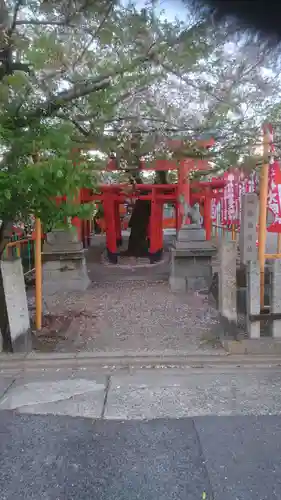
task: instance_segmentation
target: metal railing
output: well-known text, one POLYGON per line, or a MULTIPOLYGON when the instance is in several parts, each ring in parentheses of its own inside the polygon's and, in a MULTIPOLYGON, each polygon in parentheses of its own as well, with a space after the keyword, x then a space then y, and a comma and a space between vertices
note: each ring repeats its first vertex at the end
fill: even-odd
POLYGON ((212 226, 212 237, 217 240, 221 238, 225 238, 225 239, 233 241, 237 241, 239 234, 239 228, 234 224, 227 226, 222 225, 218 223, 213 223, 212 226))
MULTIPOLYGON (((240 229, 237 225, 233 224, 230 226, 224 226, 216 223, 212 223, 212 237, 218 241, 222 237, 228 240, 237 241, 239 238, 240 229)), ((277 236, 277 244, 276 253, 265 253, 265 259, 281 259, 281 236, 280 232, 277 236)), ((258 245, 258 227, 257 229, 257 247, 258 245)))
POLYGON ((35 270, 35 240, 30 237, 22 238, 15 234, 11 237, 11 241, 7 245, 4 251, 4 256, 3 254, 4 259, 7 258, 17 257, 21 258, 24 274, 24 275, 28 275, 30 273, 35 270))

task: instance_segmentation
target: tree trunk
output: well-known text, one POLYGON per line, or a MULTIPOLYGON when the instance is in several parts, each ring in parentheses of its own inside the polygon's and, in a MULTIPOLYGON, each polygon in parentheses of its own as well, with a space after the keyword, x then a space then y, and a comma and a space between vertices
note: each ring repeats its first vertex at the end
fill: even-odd
POLYGON ((134 206, 132 214, 130 219, 129 226, 131 229, 130 237, 129 238, 128 249, 125 253, 128 255, 136 257, 143 257, 148 255, 148 228, 151 210, 151 205, 150 201, 146 200, 137 200, 134 206))
MULTIPOLYGON (((148 255, 149 247, 148 228, 150 219, 151 211, 151 202, 147 200, 137 200, 134 207, 131 218, 130 219, 129 226, 131 229, 131 233, 129 238, 128 249, 124 254, 137 257, 143 257, 148 255)), ((155 184, 167 184, 167 171, 157 171, 155 178, 155 184)), ((138 183, 143 183, 139 177, 136 179, 138 183)), ((148 193, 142 192, 143 195, 148 193)))

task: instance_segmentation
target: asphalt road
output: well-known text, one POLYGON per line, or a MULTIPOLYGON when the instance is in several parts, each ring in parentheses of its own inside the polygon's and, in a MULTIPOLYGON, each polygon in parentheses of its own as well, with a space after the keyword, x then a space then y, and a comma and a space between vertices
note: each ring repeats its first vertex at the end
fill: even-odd
POLYGON ((276 500, 281 498, 281 418, 277 416, 206 417, 178 419, 162 419, 146 421, 109 421, 49 415, 21 415, 8 411, 0 411, 0 500, 44 499, 49 500, 196 500, 276 500))

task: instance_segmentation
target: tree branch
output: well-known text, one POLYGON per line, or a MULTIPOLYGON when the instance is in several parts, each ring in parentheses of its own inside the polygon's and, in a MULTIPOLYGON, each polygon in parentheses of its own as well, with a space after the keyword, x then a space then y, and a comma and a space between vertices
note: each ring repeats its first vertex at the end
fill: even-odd
MULTIPOLYGON (((18 26, 42 26, 58 28, 60 27, 65 28, 75 29, 77 28, 77 24, 70 23, 65 20, 63 21, 53 21, 47 20, 33 19, 29 20, 28 19, 24 20, 17 20, 15 25, 18 26)), ((92 35, 92 30, 86 26, 85 27, 82 23, 78 26, 86 33, 90 35, 92 35)))
POLYGON ((79 86, 75 86, 71 89, 67 91, 63 91, 52 98, 43 103, 34 110, 27 114, 23 117, 19 117, 16 121, 20 122, 18 126, 26 126, 26 122, 33 119, 38 119, 42 117, 50 117, 60 109, 65 107, 71 102, 75 100, 90 94, 109 87, 111 80, 108 76, 104 78, 100 78, 94 82, 89 82, 79 86))
POLYGON ((17 124, 18 127, 26 126, 26 123, 30 120, 43 117, 49 117, 51 116, 60 109, 67 106, 70 102, 98 91, 109 87, 111 83, 112 78, 123 75, 128 71, 132 70, 137 66, 151 59, 146 55, 137 58, 129 65, 114 71, 109 72, 107 75, 101 76, 91 81, 78 85, 74 85, 70 90, 64 91, 49 99, 45 102, 38 106, 35 110, 31 111, 24 116, 16 118, 17 124))
MULTIPOLYGON (((54 21, 48 20, 42 20, 35 18, 30 19, 16 20, 15 25, 18 26, 41 26, 39 25, 45 26, 62 27, 66 27, 73 28, 78 26, 70 22, 74 19, 72 18, 84 12, 91 3, 90 1, 86 0, 79 8, 75 7, 72 13, 66 13, 64 21, 52 20, 54 21)), ((114 5, 114 0, 110 0, 110 7, 109 12, 107 15, 108 9, 108 5, 106 11, 105 16, 108 17, 110 11, 114 5)), ((82 26, 88 33, 92 34, 91 30, 87 28, 82 26)), ((48 1, 49 0, 45 0, 47 4, 48 1)))
POLYGON ((10 38, 16 26, 17 21, 17 17, 21 6, 22 6, 23 2, 23 0, 17 0, 14 11, 13 18, 11 25, 11 26, 8 33, 9 35, 10 38))
POLYGON ((28 26, 41 26, 39 25, 46 26, 66 26, 66 22, 64 21, 52 21, 48 20, 30 19, 31 20, 25 19, 27 20, 16 20, 15 22, 15 26, 20 26, 24 25, 28 26))
MULTIPOLYGON (((164 70, 171 74, 172 74, 178 78, 186 84, 189 85, 197 90, 198 88, 198 83, 188 80, 182 75, 167 64, 166 63, 161 61, 157 58, 157 60, 158 64, 162 66, 164 70)), ((222 103, 224 102, 224 100, 220 98, 214 93, 204 88, 204 92, 211 97, 222 103)), ((156 61, 156 58, 153 59, 156 61)))
POLYGON ((114 0, 111 0, 110 2, 103 18, 99 25, 95 31, 92 35, 90 39, 86 44, 81 53, 73 65, 73 69, 77 65, 79 61, 81 61, 89 47, 93 41, 97 36, 103 27, 105 23, 113 9, 114 5, 114 0))

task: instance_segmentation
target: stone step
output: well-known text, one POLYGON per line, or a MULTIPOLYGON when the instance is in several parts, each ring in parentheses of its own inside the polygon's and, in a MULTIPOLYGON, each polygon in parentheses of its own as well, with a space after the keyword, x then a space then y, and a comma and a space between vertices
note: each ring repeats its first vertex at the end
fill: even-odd
POLYGON ((131 367, 135 369, 147 367, 158 369, 168 367, 181 367, 199 370, 200 368, 209 369, 219 367, 220 369, 229 367, 241 369, 241 366, 252 368, 261 366, 275 369, 280 368, 281 361, 281 357, 279 353, 254 355, 248 354, 227 354, 227 352, 222 351, 211 354, 202 353, 198 354, 191 354, 190 351, 185 352, 173 350, 160 352, 158 351, 150 352, 144 351, 132 352, 121 351, 115 352, 90 352, 68 353, 44 353, 32 352, 28 354, 8 354, 0 353, 0 361, 1 369, 6 371, 35 370, 65 368, 87 368, 100 370, 105 369, 110 372, 114 369, 122 369, 131 367))

